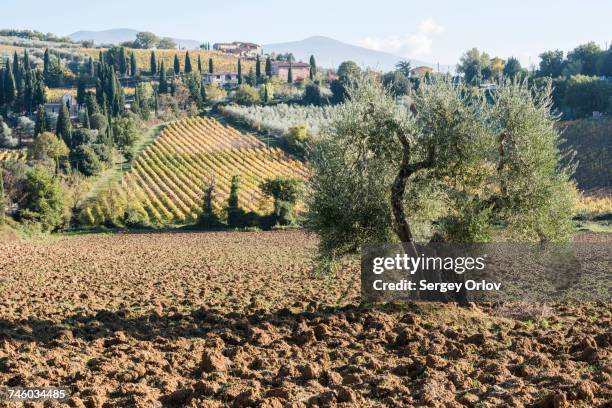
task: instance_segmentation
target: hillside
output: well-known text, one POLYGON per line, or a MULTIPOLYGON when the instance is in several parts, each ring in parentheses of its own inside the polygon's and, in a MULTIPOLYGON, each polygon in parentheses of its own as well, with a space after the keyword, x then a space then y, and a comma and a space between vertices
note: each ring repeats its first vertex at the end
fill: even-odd
POLYGON ((241 133, 235 129, 223 125, 211 118, 188 118, 171 123, 154 142, 140 154, 122 181, 122 188, 109 195, 103 194, 84 208, 84 215, 89 223, 94 224, 106 218, 115 199, 112 194, 123 196, 132 208, 150 221, 157 224, 179 224, 195 220, 201 211, 204 182, 214 177, 216 189, 213 205, 218 211, 224 207, 229 195, 231 178, 236 175, 241 177, 241 185, 239 196, 239 206, 245 210, 262 214, 270 210, 270 200, 264 197, 259 188, 259 184, 266 179, 281 175, 305 178, 308 171, 303 163, 290 157, 278 148, 270 148, 254 136, 241 133))
POLYGON ((559 124, 565 143, 564 147, 568 147, 576 151, 576 158, 578 165, 574 176, 579 188, 583 190, 608 189, 612 188, 612 168, 610 167, 612 147, 612 119, 585 119, 563 122, 559 124))
MULTIPOLYGON (((308 61, 311 55, 315 55, 318 65, 327 68, 336 68, 342 61, 351 60, 363 67, 369 67, 374 69, 387 71, 393 69, 398 62, 407 58, 405 58, 388 53, 374 50, 349 44, 330 38, 322 36, 313 36, 300 41, 269 44, 263 46, 264 52, 289 53, 293 53, 297 60, 308 61)), ((413 59, 409 59, 414 67, 424 65, 433 67, 433 64, 413 59)))
MULTIPOLYGON (((142 30, 137 30, 125 28, 121 28, 119 29, 113 29, 98 31, 78 31, 71 34, 68 37, 76 41, 92 40, 97 44, 119 44, 128 41, 132 41, 136 38, 136 34, 142 30)), ((199 48, 202 42, 196 40, 172 38, 180 48, 193 49, 199 48)))
MULTIPOLYGON (((182 50, 174 49, 172 50, 154 50, 159 63, 162 59, 167 69, 173 67, 174 56, 178 54, 181 67, 181 70, 184 70, 185 55, 187 51, 189 53, 193 69, 197 70, 198 55, 201 58, 203 71, 207 72, 209 58, 213 59, 214 68, 215 72, 222 71, 236 71, 238 58, 235 56, 215 51, 197 50, 182 50)), ((138 68, 143 71, 150 71, 150 50, 136 49, 127 49, 128 54, 133 52, 136 56, 138 68)), ((101 50, 96 48, 81 48, 81 52, 95 59, 97 59, 101 50)), ((242 65, 244 72, 248 72, 249 68, 254 67, 256 62, 249 60, 243 60, 242 65)))

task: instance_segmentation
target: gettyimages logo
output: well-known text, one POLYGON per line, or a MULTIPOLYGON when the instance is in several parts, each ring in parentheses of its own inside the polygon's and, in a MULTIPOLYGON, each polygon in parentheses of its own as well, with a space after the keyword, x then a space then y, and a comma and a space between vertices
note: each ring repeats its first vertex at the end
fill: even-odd
POLYGON ((436 301, 505 301, 533 302, 578 300, 585 301, 610 301, 612 290, 612 269, 610 245, 606 243, 552 244, 547 245, 506 243, 480 244, 464 244, 435 243, 416 246, 418 256, 411 256, 405 253, 401 244, 380 244, 363 246, 361 267, 362 300, 366 302, 405 301, 421 300, 436 301))

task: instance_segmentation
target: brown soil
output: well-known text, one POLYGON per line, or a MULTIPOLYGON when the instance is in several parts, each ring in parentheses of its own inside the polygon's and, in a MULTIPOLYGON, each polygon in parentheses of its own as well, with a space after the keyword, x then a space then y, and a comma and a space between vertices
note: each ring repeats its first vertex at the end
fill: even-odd
MULTIPOLYGON (((236 407, 371 406, 491 407, 496 406, 581 407, 604 406, 612 400, 611 310, 608 304, 549 305, 539 321, 514 320, 491 305, 468 308, 451 305, 420 304, 359 306, 359 265, 345 264, 336 278, 317 278, 310 276, 310 259, 316 250, 316 238, 300 232, 263 233, 152 233, 79 236, 45 242, 0 242, 0 386, 69 386, 72 394, 67 404, 74 407, 232 406, 236 407)), ((39 402, 29 406, 47 406, 39 402)))

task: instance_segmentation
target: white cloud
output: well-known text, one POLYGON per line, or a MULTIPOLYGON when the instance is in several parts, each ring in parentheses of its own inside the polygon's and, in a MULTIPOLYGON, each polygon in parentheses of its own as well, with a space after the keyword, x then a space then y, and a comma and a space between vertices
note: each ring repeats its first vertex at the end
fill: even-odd
POLYGON ((403 35, 394 35, 381 38, 371 37, 367 37, 359 41, 359 44, 367 48, 394 53, 403 56, 409 56, 413 57, 424 56, 431 54, 433 42, 433 37, 445 31, 445 27, 436 23, 433 19, 429 18, 424 20, 420 21, 417 31, 411 34, 403 35))

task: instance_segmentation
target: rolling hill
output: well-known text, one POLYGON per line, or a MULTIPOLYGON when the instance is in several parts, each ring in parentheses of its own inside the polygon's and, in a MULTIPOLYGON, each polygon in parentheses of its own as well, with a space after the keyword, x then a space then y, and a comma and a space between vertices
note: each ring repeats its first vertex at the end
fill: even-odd
MULTIPOLYGON (((124 28, 113 29, 98 31, 78 31, 69 35, 69 38, 76 41, 92 40, 97 44, 117 44, 128 41, 132 41, 136 38, 136 34, 141 31, 139 30, 124 28)), ((172 38, 181 48, 192 49, 199 48, 201 42, 196 40, 172 38)))
MULTIPOLYGON (((401 60, 408 59, 396 55, 349 44, 328 37, 320 36, 313 36, 300 41, 269 44, 263 46, 264 52, 286 53, 291 52, 297 60, 308 61, 310 55, 315 55, 317 61, 317 65, 328 68, 336 68, 342 61, 351 60, 363 67, 368 67, 379 70, 387 71, 393 69, 397 62, 401 60)), ((413 59, 409 59, 414 67, 423 65, 433 67, 433 64, 418 60, 413 59)))
POLYGON ((204 182, 214 177, 216 187, 215 196, 212 204, 217 211, 222 211, 229 195, 232 176, 237 175, 241 178, 239 202, 242 209, 263 214, 270 211, 271 204, 270 199, 264 197, 259 186, 261 182, 280 175, 302 178, 307 178, 307 169, 304 164, 275 147, 270 147, 252 135, 242 133, 211 118, 189 118, 171 122, 154 142, 142 151, 124 177, 120 188, 115 191, 104 191, 85 206, 82 216, 85 223, 92 225, 103 223, 112 212, 110 208, 117 205, 117 197, 123 196, 133 209, 154 224, 182 224, 194 221, 202 209, 204 182))

